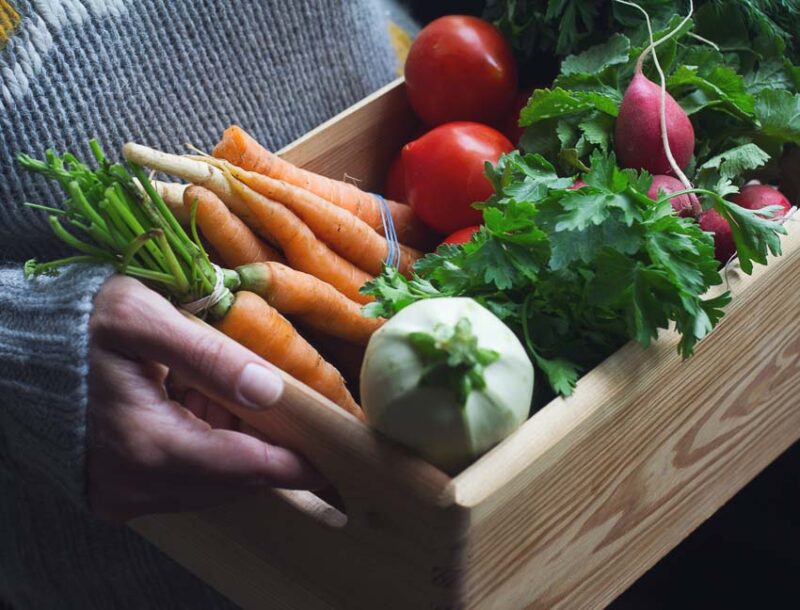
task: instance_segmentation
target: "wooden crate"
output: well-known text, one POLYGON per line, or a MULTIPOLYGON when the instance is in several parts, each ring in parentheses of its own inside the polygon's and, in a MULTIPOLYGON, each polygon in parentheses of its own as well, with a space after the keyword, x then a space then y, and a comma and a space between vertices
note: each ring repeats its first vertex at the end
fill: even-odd
MULTIPOLYGON (((212 586, 245 608, 600 608, 612 600, 715 511, 800 436, 800 320, 796 314, 800 289, 800 229, 791 221, 782 256, 748 277, 733 270, 728 277, 735 299, 721 325, 701 344, 694 358, 683 363, 676 352, 678 335, 666 331, 648 351, 630 343, 585 376, 571 398, 554 400, 496 448, 454 479, 388 442, 291 378, 282 404, 265 414, 239 413, 277 443, 302 451, 333 483, 343 501, 344 513, 309 492, 270 492, 247 501, 189 514, 157 515, 136 520, 131 526, 212 586)), ((365 189, 379 188, 389 161, 416 126, 401 82, 393 83, 283 150, 284 157, 328 176, 357 178, 365 189)))

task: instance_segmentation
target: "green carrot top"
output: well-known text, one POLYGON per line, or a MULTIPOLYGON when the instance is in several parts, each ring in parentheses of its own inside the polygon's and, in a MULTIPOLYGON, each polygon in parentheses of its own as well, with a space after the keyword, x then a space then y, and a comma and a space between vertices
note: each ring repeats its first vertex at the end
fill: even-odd
MULTIPOLYGON (((55 274, 61 266, 77 262, 110 263, 121 273, 142 279, 176 303, 184 304, 213 296, 216 303, 209 303, 208 313, 213 319, 222 316, 232 303, 232 294, 226 289, 220 290, 217 284, 218 268, 212 264, 199 239, 195 221, 195 209, 191 210, 191 238, 166 205, 141 167, 131 162, 129 170, 125 165, 109 162, 97 142, 91 139, 90 146, 98 166, 95 170, 81 162, 70 152, 59 156, 49 149, 43 161, 21 153, 16 157, 22 167, 58 182, 67 195, 62 209, 27 203, 31 207, 47 211, 49 222, 56 236, 81 253, 67 258, 43 263, 33 260, 26 262, 25 269, 27 275, 55 274)), ((225 272, 226 284, 231 281, 232 275, 225 272)))

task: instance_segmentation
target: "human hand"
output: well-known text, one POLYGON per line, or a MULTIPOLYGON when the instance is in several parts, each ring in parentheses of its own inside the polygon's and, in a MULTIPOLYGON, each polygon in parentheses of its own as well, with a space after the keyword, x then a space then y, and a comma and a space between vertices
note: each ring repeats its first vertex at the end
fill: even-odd
POLYGON ((283 381, 269 365, 241 345, 184 317, 171 304, 136 280, 123 276, 112 276, 96 295, 94 311, 90 320, 88 438, 87 470, 89 503, 92 511, 104 518, 122 520, 149 513, 188 510, 223 503, 267 487, 312 488, 321 485, 322 479, 299 455, 240 432, 223 429, 231 427, 234 418, 214 401, 228 400, 255 410, 269 408, 283 393, 283 381), (170 399, 165 388, 168 373, 189 387, 182 404, 170 399))

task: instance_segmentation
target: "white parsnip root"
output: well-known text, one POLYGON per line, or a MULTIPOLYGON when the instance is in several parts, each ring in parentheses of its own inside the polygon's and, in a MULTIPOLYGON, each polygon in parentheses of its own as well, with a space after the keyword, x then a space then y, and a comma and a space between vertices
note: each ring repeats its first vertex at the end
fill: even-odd
POLYGON ((258 226, 258 222, 252 216, 247 206, 233 191, 228 180, 222 171, 203 161, 184 156, 167 153, 139 144, 130 142, 123 145, 122 152, 124 157, 127 161, 159 171, 182 179, 210 190, 223 200, 233 212, 252 228, 258 226))
MULTIPOLYGON (((188 226, 190 222, 190 216, 183 206, 183 195, 185 190, 188 186, 187 184, 175 183, 151 180, 151 184, 162 199, 170 209, 182 226, 188 226)), ((134 183, 144 194, 145 190, 137 178, 133 178, 134 183)))
POLYGON ((154 180, 152 183, 156 190, 168 206, 174 211, 178 209, 183 209, 183 198, 184 192, 189 185, 180 183, 166 182, 154 180))

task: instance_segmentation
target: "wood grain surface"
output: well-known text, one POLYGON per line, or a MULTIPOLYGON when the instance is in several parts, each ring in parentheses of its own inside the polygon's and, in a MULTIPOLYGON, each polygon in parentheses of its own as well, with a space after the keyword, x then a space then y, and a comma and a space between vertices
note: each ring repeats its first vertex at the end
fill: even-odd
POLYGON ((279 152, 280 156, 305 169, 333 178, 353 183, 367 191, 382 191, 386 177, 386 171, 392 159, 411 138, 411 134, 419 127, 420 123, 408 105, 403 79, 397 79, 337 116, 321 125, 279 152))

